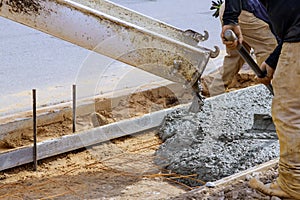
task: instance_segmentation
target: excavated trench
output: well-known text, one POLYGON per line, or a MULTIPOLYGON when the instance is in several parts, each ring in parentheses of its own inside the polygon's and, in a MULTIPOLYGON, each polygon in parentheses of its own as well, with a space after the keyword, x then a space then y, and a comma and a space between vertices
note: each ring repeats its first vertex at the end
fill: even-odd
POLYGON ((253 130, 254 114, 270 114, 270 110, 272 97, 264 86, 260 85, 217 96, 212 98, 206 99, 202 111, 195 113, 190 113, 184 110, 176 110, 167 116, 164 124, 160 129, 158 134, 164 142, 156 152, 156 164, 157 164, 175 173, 183 175, 196 175, 195 179, 181 179, 179 180, 191 186, 197 186, 209 181, 215 181, 278 157, 279 153, 279 145, 275 131, 263 130, 253 130))

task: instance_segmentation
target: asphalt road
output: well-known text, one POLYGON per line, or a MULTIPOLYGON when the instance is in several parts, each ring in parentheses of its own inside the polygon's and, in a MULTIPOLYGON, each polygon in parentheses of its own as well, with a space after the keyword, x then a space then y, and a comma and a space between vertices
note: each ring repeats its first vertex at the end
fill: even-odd
MULTIPOLYGON (((38 96, 38 106, 42 106, 54 104, 71 100, 71 85, 75 83, 83 86, 79 90, 79 97, 90 96, 97 93, 103 93, 132 87, 139 88, 146 84, 164 82, 164 79, 140 71, 124 64, 109 59, 110 67, 105 69, 100 69, 98 65, 92 68, 93 63, 103 63, 107 58, 53 37, 4 18, 0 18, 0 90, 1 94, 0 99, 0 116, 11 114, 15 112, 27 110, 31 108, 31 90, 36 87, 38 96), (137 78, 131 81, 137 72, 139 74, 137 78)), ((212 13, 209 9, 211 2, 210 0, 193 1, 194 0, 176 0, 176 2, 169 0, 112 0, 114 2, 182 29, 192 29, 200 33, 206 30, 210 33, 210 37, 208 41, 204 42, 203 46, 210 48, 216 45, 223 49, 219 36, 220 32, 220 24, 219 20, 212 17, 212 13)), ((221 63, 217 58, 211 65, 215 66, 221 63)))

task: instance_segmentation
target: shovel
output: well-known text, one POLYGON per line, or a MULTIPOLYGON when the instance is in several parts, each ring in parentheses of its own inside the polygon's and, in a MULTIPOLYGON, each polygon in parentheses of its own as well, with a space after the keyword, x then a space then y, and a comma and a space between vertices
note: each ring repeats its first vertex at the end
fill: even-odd
POLYGON ((254 114, 254 122, 252 128, 248 131, 257 131, 272 132, 276 132, 275 126, 274 124, 271 116, 267 114, 254 114))
MULTIPOLYGON (((270 131, 276 131, 275 126, 270 115, 260 114, 254 114, 254 121, 253 126, 251 130, 270 131)), ((251 68, 259 78, 263 78, 266 76, 266 72, 262 71, 257 64, 250 55, 247 50, 243 45, 244 44, 238 44, 237 48, 238 52, 240 55, 251 68)), ((224 32, 224 37, 226 40, 231 41, 237 40, 237 36, 235 34, 232 30, 229 29, 224 32)), ((267 85, 266 86, 268 90, 269 90, 272 95, 274 95, 273 88, 271 84, 267 85)))

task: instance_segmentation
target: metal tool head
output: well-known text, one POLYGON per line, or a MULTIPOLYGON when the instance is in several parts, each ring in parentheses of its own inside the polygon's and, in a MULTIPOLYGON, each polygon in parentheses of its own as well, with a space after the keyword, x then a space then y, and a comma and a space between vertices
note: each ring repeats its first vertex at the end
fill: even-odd
POLYGON ((254 114, 254 119, 252 128, 248 131, 256 132, 254 131, 265 132, 276 132, 276 129, 271 116, 267 114, 254 114))

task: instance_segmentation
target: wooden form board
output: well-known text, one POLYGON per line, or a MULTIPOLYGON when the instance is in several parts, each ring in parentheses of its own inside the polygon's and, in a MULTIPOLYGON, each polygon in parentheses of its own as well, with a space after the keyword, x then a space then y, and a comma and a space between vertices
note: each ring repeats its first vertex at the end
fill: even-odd
MULTIPOLYGON (((178 108, 183 109, 188 105, 181 105, 179 106, 159 111, 144 115, 140 117, 129 119, 96 128, 77 133, 70 135, 62 136, 62 137, 41 142, 37 144, 37 149, 38 153, 37 156, 38 160, 46 158, 60 154, 74 150, 86 147, 117 138, 128 135, 130 135, 152 130, 159 127, 162 123, 166 115, 171 112, 178 108)), ((18 166, 32 162, 33 162, 33 146, 21 148, 0 154, 0 171, 18 166)))

